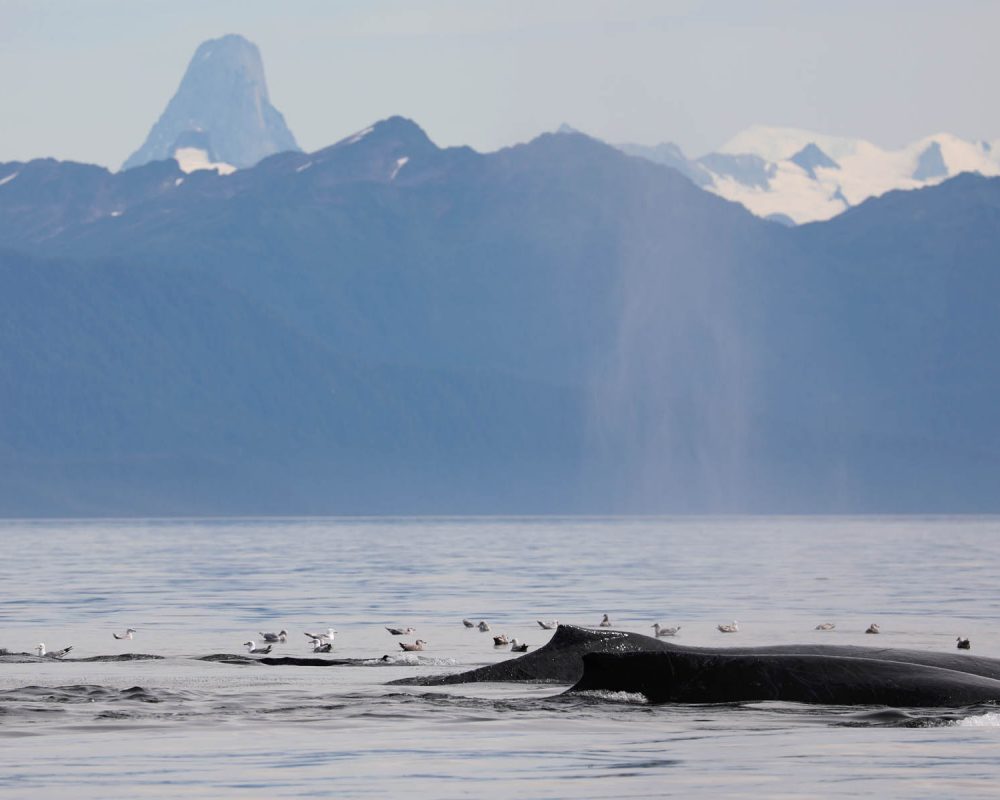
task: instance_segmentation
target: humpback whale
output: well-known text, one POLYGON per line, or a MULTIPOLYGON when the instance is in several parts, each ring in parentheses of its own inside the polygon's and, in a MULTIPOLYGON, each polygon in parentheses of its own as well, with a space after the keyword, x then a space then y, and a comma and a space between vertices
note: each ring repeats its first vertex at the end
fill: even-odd
POLYGON ((686 647, 635 633, 561 625, 546 645, 521 657, 457 674, 409 677, 393 684, 443 685, 490 681, 575 684, 573 691, 592 689, 641 692, 655 702, 707 703, 757 699, 854 704, 948 706, 1000 700, 1000 660, 961 654, 954 650, 942 653, 903 649, 812 644, 727 648, 686 647), (706 677, 700 682, 689 677, 703 670, 706 677), (685 676, 682 690, 674 674, 685 676))
POLYGON ((887 660, 836 655, 800 654, 728 654, 685 652, 655 653, 595 653, 584 655, 584 675, 568 692, 600 690, 643 694, 650 703, 690 703, 694 704, 775 701, 840 705, 878 705, 896 707, 955 707, 1000 702, 1000 680, 936 666, 887 660))

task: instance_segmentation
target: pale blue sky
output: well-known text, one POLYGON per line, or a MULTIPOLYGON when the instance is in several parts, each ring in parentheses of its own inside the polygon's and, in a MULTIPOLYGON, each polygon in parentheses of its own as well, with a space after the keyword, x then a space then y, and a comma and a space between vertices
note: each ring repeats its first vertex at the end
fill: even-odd
POLYGON ((117 167, 141 142, 177 87, 188 60, 201 40, 238 32, 260 45, 273 101, 305 150, 323 147, 379 118, 399 113, 417 120, 440 145, 467 144, 485 151, 528 139, 563 122, 610 141, 678 142, 690 156, 710 151, 750 124, 786 125, 866 138, 891 147, 943 130, 968 138, 1000 139, 1000 105, 998 101, 1000 3, 993 0, 843 0, 839 2, 760 0, 654 2, 645 0, 429 0, 0 0, 0 162, 48 155, 117 167))

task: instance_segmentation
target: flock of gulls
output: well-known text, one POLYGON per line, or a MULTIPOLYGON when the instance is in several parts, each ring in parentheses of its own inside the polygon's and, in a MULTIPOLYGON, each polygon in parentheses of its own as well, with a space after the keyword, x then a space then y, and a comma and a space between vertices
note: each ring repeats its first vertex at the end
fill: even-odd
MULTIPOLYGON (((735 633, 739 631, 738 621, 734 621, 730 624, 721 624, 717 626, 719 631, 725 633, 735 633)), ((824 622, 815 626, 814 630, 819 631, 830 631, 836 629, 836 624, 831 622, 824 622)), ((971 650, 971 644, 969 639, 959 636, 957 639, 957 649, 971 650)), ((876 623, 871 623, 865 631, 865 634, 871 634, 876 635, 881 633, 880 626, 876 623)), ((658 629, 657 636, 673 634, 661 634, 658 629)), ((653 627, 659 629, 658 624, 653 627)))
MULTIPOLYGON (((275 632, 259 632, 263 644, 259 646, 256 639, 243 642, 250 655, 265 655, 271 653, 274 644, 286 644, 289 633, 285 629, 275 632)), ((333 644, 337 631, 331 627, 324 633, 304 632, 314 653, 330 653, 333 649, 333 644)), ((530 645, 502 633, 493 636, 494 648, 509 646, 511 652, 527 652, 530 645)), ((60 659, 73 650, 72 646, 49 652, 43 642, 36 646, 37 656, 60 659)), ((671 637, 677 635, 682 626, 664 626, 657 622, 651 626, 656 637, 671 637)), ((414 652, 423 651, 428 643, 419 638, 412 642, 399 641, 399 645, 404 652, 414 652)), ((493 632, 487 620, 480 620, 478 624, 468 619, 462 619, 463 627, 477 629, 481 632, 493 632)), ((417 631, 412 627, 389 627, 384 628, 391 636, 409 636, 417 631)), ((740 629, 738 621, 717 625, 717 631, 724 633, 738 633, 740 629)), ((132 640, 138 631, 128 627, 124 633, 113 632, 112 637, 117 640, 132 640)), ((535 620, 542 630, 555 630, 559 624, 558 620, 535 620)), ((815 631, 830 631, 836 629, 836 623, 824 622, 815 626, 815 631)), ((971 650, 970 639, 958 636, 957 649, 971 650)), ((607 628, 614 627, 606 612, 597 627, 607 628)), ((881 634, 878 623, 873 623, 865 630, 865 634, 881 634)))
MULTIPOLYGON (((278 643, 283 644, 287 642, 288 632, 283 629, 277 633, 259 632, 265 646, 258 647, 256 640, 250 640, 243 644, 248 648, 248 654, 256 654, 265 655, 271 652, 273 644, 278 643)), ((337 631, 331 627, 325 632, 317 634, 309 632, 304 633, 313 649, 313 653, 327 653, 332 652, 334 639, 337 631)))

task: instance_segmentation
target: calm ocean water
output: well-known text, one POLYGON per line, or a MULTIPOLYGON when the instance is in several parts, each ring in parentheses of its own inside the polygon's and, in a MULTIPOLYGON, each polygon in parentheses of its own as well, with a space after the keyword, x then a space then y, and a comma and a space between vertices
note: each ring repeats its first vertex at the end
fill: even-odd
POLYGON ((925 713, 771 704, 656 708, 624 698, 558 697, 561 687, 532 685, 385 686, 394 678, 458 670, 511 657, 485 634, 463 628, 461 618, 486 619, 499 631, 539 646, 551 635, 534 624, 539 618, 594 626, 606 612, 618 628, 647 633, 653 621, 682 626, 678 643, 711 645, 810 642, 872 644, 863 632, 871 621, 882 625, 880 644, 952 651, 957 635, 970 636, 974 653, 1000 657, 999 518, 758 518, 637 519, 439 519, 0 522, 0 646, 14 652, 74 645, 72 658, 146 652, 163 660, 49 662, 0 660, 0 797, 283 797, 412 795, 434 797, 852 796, 876 793, 906 797, 995 796, 1000 780, 998 714, 925 713), (287 628, 291 637, 274 654, 311 656, 303 631, 337 628, 334 657, 375 659, 400 649, 383 625, 413 626, 429 646, 423 654, 393 663, 323 668, 224 664, 196 660, 214 653, 244 653, 242 643, 261 632, 287 628), (738 619, 742 632, 727 637, 715 625, 738 619), (134 641, 114 641, 111 633, 138 628, 134 641), (812 630, 826 620, 838 625, 830 634, 812 630))

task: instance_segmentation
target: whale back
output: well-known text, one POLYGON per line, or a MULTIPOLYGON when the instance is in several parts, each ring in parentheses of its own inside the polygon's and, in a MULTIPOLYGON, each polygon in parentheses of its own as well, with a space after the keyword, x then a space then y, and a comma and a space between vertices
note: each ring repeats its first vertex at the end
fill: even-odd
POLYGON ((560 624, 549 642, 536 650, 519 657, 457 674, 413 677, 391 682, 400 685, 443 685, 473 682, 547 682, 569 684, 575 683, 583 673, 583 656, 588 653, 620 653, 658 651, 665 650, 668 646, 659 640, 640 634, 609 629, 592 629, 560 624))
POLYGON ((1000 680, 934 666, 896 661, 813 654, 726 654, 693 652, 595 653, 584 656, 584 674, 568 693, 591 691, 624 692, 643 695, 652 703, 680 703, 694 704, 773 701, 847 705, 878 705, 896 707, 956 707, 1000 701, 1000 680))
POLYGON ((640 634, 611 629, 597 629, 560 624, 549 642, 541 647, 520 657, 456 674, 412 677, 391 682, 395 684, 420 685, 443 685, 476 682, 522 682, 575 684, 584 675, 584 656, 593 653, 673 653, 708 656, 761 655, 809 655, 907 663, 952 670, 1000 680, 1000 660, 974 656, 956 651, 936 652, 878 647, 818 644, 796 644, 753 647, 711 648, 685 646, 640 634))

